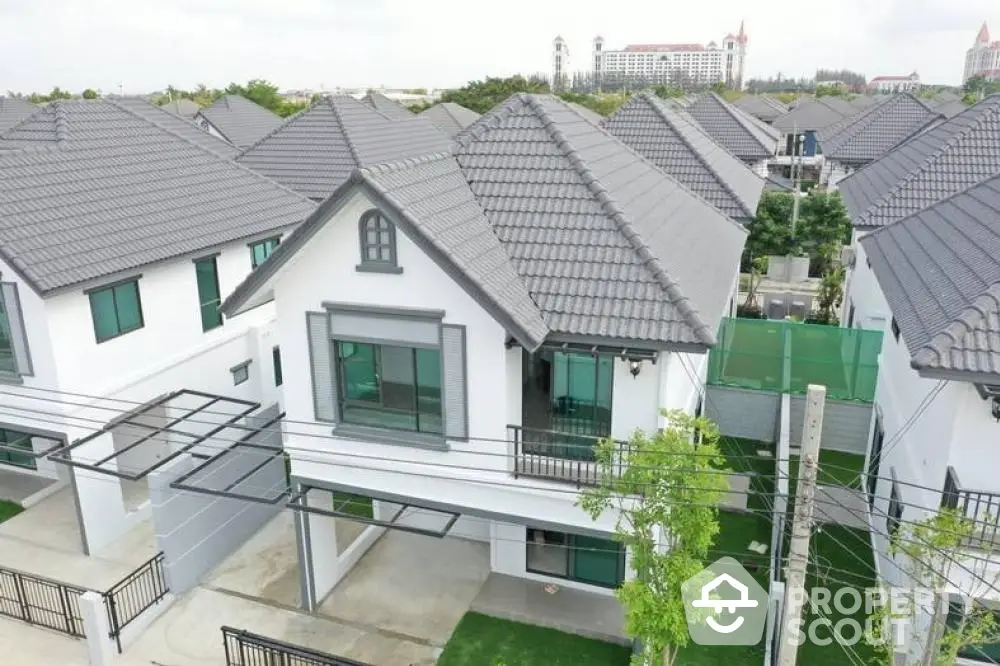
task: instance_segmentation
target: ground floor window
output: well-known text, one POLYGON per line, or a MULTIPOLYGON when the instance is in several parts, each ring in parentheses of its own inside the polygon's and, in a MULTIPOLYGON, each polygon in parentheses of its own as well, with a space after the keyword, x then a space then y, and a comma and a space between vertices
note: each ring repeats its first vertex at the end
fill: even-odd
POLYGON ((336 340, 341 418, 343 423, 438 434, 443 433, 440 350, 336 340))
POLYGON ((32 454, 33 450, 31 435, 3 428, 0 428, 0 446, 6 447, 0 450, 0 464, 8 464, 32 469, 36 469, 36 462, 32 454), (22 453, 8 449, 18 449, 26 452, 22 453))
MULTIPOLYGON (((967 646, 960 650, 958 656, 962 658, 976 660, 987 663, 996 663, 1000 658, 1000 642, 984 643, 967 646)), ((946 623, 948 628, 958 628, 965 611, 964 604, 960 598, 952 597, 949 606, 949 612, 946 623)), ((993 609, 995 622, 1000 623, 1000 610, 993 609)))
POLYGON ((527 528, 526 567, 527 571, 605 587, 616 587, 623 582, 625 575, 625 552, 621 544, 611 540, 540 529, 527 528))

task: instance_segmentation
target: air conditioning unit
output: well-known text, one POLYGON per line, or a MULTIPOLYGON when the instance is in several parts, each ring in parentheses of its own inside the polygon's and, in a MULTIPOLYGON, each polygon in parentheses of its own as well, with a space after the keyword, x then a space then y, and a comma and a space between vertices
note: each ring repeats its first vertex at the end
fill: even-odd
POLYGON ((853 247, 849 246, 844 246, 841 248, 840 259, 841 264, 847 268, 852 269, 854 268, 856 260, 856 253, 853 247))

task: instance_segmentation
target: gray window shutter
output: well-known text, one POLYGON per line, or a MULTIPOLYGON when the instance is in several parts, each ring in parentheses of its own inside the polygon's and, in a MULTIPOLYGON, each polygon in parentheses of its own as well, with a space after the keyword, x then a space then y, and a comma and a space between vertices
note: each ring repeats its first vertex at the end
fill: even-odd
POLYGON ((15 366, 18 375, 27 376, 33 375, 33 371, 26 332, 18 294, 18 284, 10 282, 1 282, 0 287, 0 296, 3 302, 3 310, 6 315, 8 326, 10 331, 12 348, 15 366))
POLYGON ((464 326, 452 325, 442 325, 442 358, 443 372, 445 433, 448 438, 461 439, 468 439, 468 401, 466 381, 466 331, 464 326))
POLYGON ((333 347, 329 331, 329 316, 325 313, 308 312, 307 317, 307 326, 314 406, 314 413, 316 421, 335 422, 337 418, 337 389, 332 356, 333 347))

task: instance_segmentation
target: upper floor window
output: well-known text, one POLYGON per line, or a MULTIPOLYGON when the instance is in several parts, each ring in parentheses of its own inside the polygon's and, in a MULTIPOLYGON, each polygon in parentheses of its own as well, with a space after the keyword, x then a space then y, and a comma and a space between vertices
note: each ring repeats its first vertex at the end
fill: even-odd
POLYGON ((201 321, 203 331, 208 331, 223 325, 222 313, 219 308, 221 301, 216 259, 215 257, 209 257, 195 262, 197 288, 199 300, 201 321))
POLYGON ((268 259, 272 253, 276 250, 280 243, 280 237, 274 237, 250 244, 252 263, 254 269, 268 259))
POLYGON ((359 232, 361 261, 357 269, 363 271, 399 273, 403 270, 397 265, 396 231, 394 225, 377 210, 370 210, 363 215, 359 222, 359 232))
POLYGON ((19 379, 24 376, 33 374, 31 359, 28 347, 28 342, 18 292, 18 284, 11 282, 0 282, 0 379, 7 378, 19 379))
POLYGON ((137 278, 115 285, 102 288, 89 292, 89 297, 96 339, 99 343, 144 327, 137 278))

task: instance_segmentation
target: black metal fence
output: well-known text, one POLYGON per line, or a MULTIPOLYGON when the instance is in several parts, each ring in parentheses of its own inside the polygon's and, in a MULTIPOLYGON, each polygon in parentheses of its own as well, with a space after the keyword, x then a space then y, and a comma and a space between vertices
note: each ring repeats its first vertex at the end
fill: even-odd
POLYGON ((145 611, 162 600, 169 591, 164 576, 163 568, 164 554, 161 552, 139 567, 116 584, 104 594, 110 629, 110 636, 115 639, 119 654, 122 650, 120 633, 123 629, 145 611))
POLYGON ((0 568, 0 614, 35 625, 59 631, 75 637, 84 637, 84 628, 79 606, 79 598, 89 590, 18 571, 0 568))
MULTIPOLYGON (((532 429, 509 424, 508 433, 514 445, 514 476, 528 476, 569 482, 578 485, 599 485, 602 480, 602 466, 596 462, 595 453, 600 437, 581 435, 550 430, 532 429)), ((629 445, 625 442, 618 442, 611 470, 615 476, 620 476, 625 468, 627 460, 625 448, 629 445)))
POLYGON ((1000 544, 1000 493, 963 488, 953 467, 948 467, 942 494, 941 507, 954 510, 960 515, 972 522, 972 532, 965 545, 971 548, 987 551, 995 550, 1000 544))
POLYGON ((286 643, 246 631, 223 626, 222 631, 227 666, 370 666, 372 665, 286 643))

